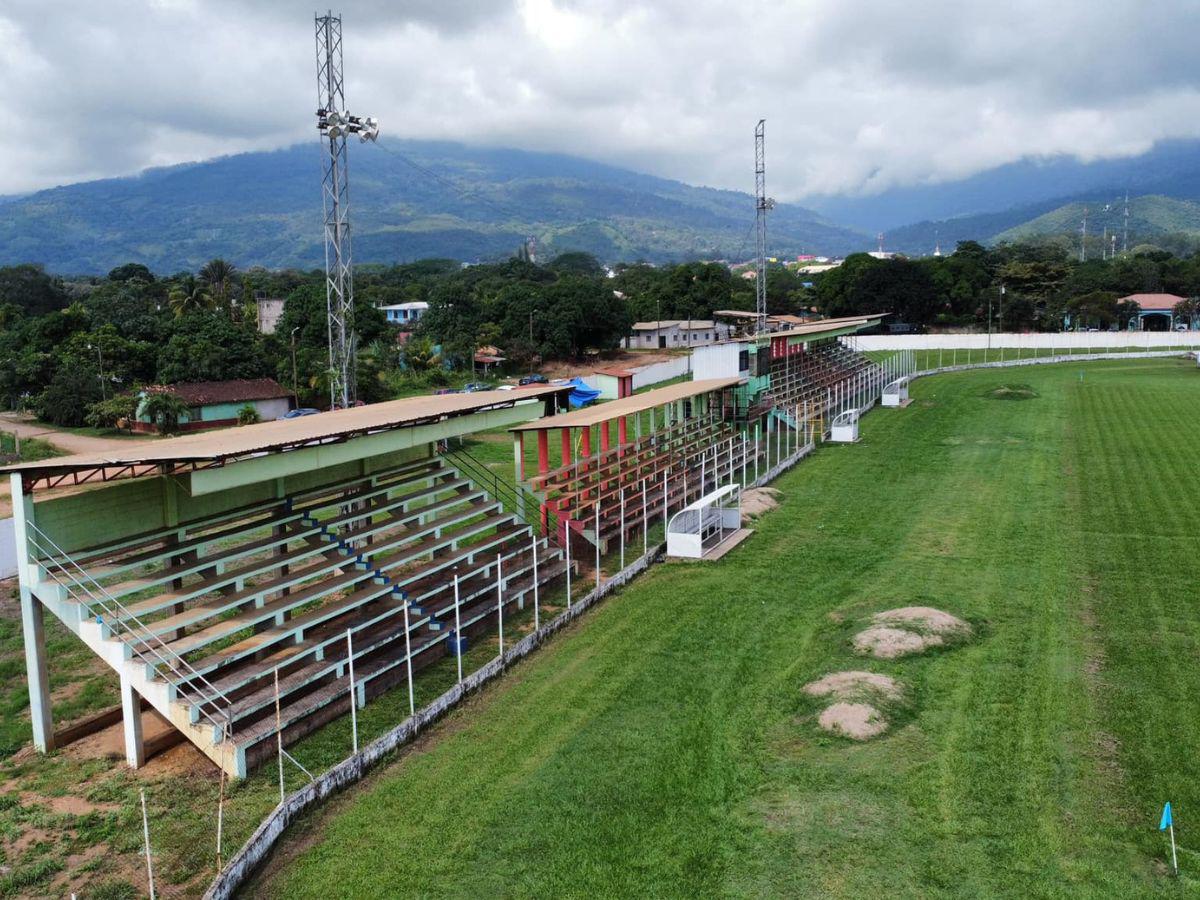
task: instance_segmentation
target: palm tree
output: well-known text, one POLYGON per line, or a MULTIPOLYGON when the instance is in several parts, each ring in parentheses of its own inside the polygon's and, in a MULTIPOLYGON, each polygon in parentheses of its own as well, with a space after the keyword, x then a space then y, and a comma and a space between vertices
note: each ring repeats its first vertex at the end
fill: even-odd
POLYGON ((222 310, 228 307, 231 320, 236 320, 236 313, 231 297, 233 285, 236 274, 236 268, 230 263, 221 258, 214 258, 204 265, 199 272, 200 279, 208 285, 216 307, 222 310))
POLYGON ((168 300, 177 318, 189 312, 205 310, 211 308, 213 304, 213 299, 205 283, 189 275, 184 278, 171 289, 168 295, 168 300))
POLYGON ((151 422, 157 425, 161 433, 168 434, 175 432, 178 428, 179 418, 188 412, 188 405, 179 395, 164 391, 156 391, 146 396, 141 409, 141 413, 149 418, 151 422))
POLYGON ((233 265, 221 258, 214 258, 202 267, 199 272, 199 277, 208 284, 214 297, 219 303, 223 303, 228 298, 236 273, 236 269, 233 265))

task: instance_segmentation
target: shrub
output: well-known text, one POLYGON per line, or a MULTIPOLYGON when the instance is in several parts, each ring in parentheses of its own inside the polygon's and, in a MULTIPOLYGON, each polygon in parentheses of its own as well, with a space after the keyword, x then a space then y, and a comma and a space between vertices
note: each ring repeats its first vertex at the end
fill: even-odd
POLYGON ((149 395, 144 402, 143 411, 158 428, 161 433, 170 434, 178 431, 180 417, 187 413, 188 407, 185 401, 177 395, 169 392, 157 392, 149 395))
POLYGON ((254 424, 260 422, 261 418, 256 408, 251 404, 247 403, 240 408, 237 413, 237 421, 239 425, 243 425, 254 424))

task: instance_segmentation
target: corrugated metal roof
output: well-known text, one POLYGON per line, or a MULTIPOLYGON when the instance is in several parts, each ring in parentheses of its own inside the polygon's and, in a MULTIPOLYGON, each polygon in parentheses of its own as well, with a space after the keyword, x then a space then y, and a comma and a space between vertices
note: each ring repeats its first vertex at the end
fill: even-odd
POLYGON ((279 420, 159 440, 131 441, 127 445, 97 453, 69 455, 40 461, 14 464, 0 469, 5 472, 31 472, 39 475, 124 466, 217 462, 268 452, 279 452, 304 446, 338 440, 363 434, 422 424, 491 408, 508 407, 520 402, 570 392, 571 385, 553 385, 518 391, 493 391, 413 397, 285 420, 279 420))
POLYGON ((168 385, 150 385, 145 388, 146 393, 172 393, 184 400, 188 406, 200 406, 212 404, 242 402, 255 400, 278 399, 291 397, 292 393, 270 378, 257 378, 220 381, 185 382, 168 385))
POLYGON ((609 421, 669 403, 740 384, 740 378, 724 378, 682 382, 613 401, 520 425, 509 430, 516 432, 555 428, 584 427, 609 421))

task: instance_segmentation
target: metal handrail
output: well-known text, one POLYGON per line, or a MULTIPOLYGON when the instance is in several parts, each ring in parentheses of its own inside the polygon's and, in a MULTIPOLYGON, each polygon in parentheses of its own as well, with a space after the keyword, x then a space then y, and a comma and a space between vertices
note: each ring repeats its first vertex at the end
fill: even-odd
MULTIPOLYGON (((520 511, 524 500, 538 509, 540 514, 543 501, 527 489, 519 485, 515 488, 506 482, 502 482, 497 474, 490 470, 461 447, 453 449, 447 444, 443 453, 467 471, 475 481, 482 482, 485 489, 490 479, 494 497, 501 502, 502 508, 506 503, 510 508, 508 512, 516 516, 532 529, 540 529, 542 524, 529 521, 529 515, 522 516, 520 511)), ((559 517, 547 505, 544 511, 547 518, 546 532, 542 536, 549 539, 553 536, 554 542, 557 546, 558 522, 559 517)))
MULTIPOLYGON (((54 565, 46 567, 47 573, 75 600, 89 609, 95 603, 114 620, 114 633, 118 627, 132 636, 161 662, 177 673, 181 667, 191 690, 197 682, 210 690, 217 700, 202 691, 198 710, 211 724, 232 736, 232 699, 210 682, 179 654, 171 649, 134 614, 110 593, 47 535, 32 522, 26 522, 27 540, 38 558, 54 565), (224 721, 219 721, 205 710, 204 704, 220 705, 219 701, 224 701, 226 707, 224 721), (64 584, 55 573, 55 568, 68 576, 85 597, 79 599, 68 583, 64 584), (95 590, 70 573, 66 563, 94 585, 95 590), (34 539, 35 534, 51 546, 48 551, 34 539), (128 626, 130 621, 143 631, 139 633, 128 626), (153 646, 156 642, 168 656, 164 656, 153 646)), ((155 665, 141 650, 137 644, 130 644, 132 652, 148 665, 155 665)))

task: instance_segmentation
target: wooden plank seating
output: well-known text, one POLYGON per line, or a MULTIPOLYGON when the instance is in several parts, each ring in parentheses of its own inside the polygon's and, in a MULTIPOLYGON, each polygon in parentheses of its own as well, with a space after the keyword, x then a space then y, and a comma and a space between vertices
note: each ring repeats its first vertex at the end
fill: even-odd
MULTIPOLYGON (((360 697, 373 696, 406 676, 404 610, 410 608, 409 637, 416 669, 444 653, 453 628, 454 581, 457 574, 463 632, 495 626, 497 556, 503 568, 505 605, 522 604, 534 585, 534 552, 538 561, 537 584, 546 585, 567 571, 559 548, 533 544, 533 529, 459 470, 435 456, 265 501, 172 528, 159 529, 85 549, 59 570, 65 575, 78 562, 88 591, 98 584, 86 606, 102 625, 101 639, 122 642, 126 653, 144 663, 145 679, 167 685, 181 715, 194 725, 232 718, 234 742, 242 759, 274 742, 274 674, 278 670, 285 737, 290 741, 349 707, 339 704, 338 686, 346 687, 346 632, 353 636, 356 671, 361 666, 360 697)), ((209 753, 218 757, 221 735, 213 725, 209 753)))

